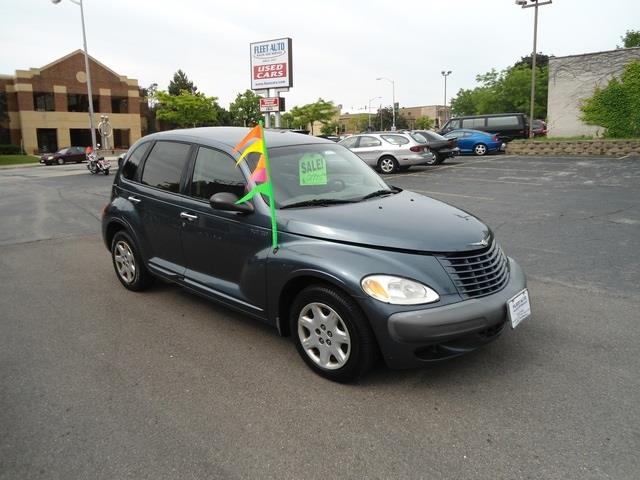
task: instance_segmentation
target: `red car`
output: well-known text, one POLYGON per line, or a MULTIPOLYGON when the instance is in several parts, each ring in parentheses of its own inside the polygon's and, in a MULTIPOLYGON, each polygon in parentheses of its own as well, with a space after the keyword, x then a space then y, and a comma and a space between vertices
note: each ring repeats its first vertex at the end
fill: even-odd
POLYGON ((68 162, 80 163, 86 160, 85 149, 84 147, 74 146, 63 148, 54 153, 48 154, 43 154, 40 159, 40 163, 47 165, 51 165, 55 163, 62 165, 68 162))
POLYGON ((533 122, 533 129, 534 136, 546 136, 547 134, 547 123, 542 120, 535 119, 533 122))

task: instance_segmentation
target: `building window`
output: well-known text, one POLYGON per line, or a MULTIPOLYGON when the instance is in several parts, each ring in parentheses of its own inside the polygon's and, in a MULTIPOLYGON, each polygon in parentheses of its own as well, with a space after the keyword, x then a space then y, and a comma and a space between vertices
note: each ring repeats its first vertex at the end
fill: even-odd
POLYGON ((114 148, 119 149, 128 149, 130 145, 130 129, 113 129, 113 140, 114 148))
POLYGON ((111 97, 111 113, 128 113, 128 97, 111 97))
POLYGON ((34 103, 34 107, 36 111, 55 111, 55 103, 54 94, 50 92, 33 92, 34 103))
POLYGON ((38 151, 42 153, 49 153, 56 152, 58 148, 57 139, 57 129, 40 128, 36 130, 38 147, 38 151))
MULTIPOLYGON (((88 112, 89 108, 88 95, 84 94, 67 94, 68 106, 68 112, 88 112)), ((99 105, 99 97, 94 95, 93 98, 94 112, 96 106, 99 105)))

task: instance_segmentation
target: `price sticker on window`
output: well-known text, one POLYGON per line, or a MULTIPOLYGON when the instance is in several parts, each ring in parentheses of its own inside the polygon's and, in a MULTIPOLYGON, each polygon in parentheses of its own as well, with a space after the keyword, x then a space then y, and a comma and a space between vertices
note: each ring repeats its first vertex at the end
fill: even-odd
POLYGON ((324 157, 319 154, 304 154, 299 160, 299 180, 301 186, 324 185, 328 184, 326 163, 324 157))

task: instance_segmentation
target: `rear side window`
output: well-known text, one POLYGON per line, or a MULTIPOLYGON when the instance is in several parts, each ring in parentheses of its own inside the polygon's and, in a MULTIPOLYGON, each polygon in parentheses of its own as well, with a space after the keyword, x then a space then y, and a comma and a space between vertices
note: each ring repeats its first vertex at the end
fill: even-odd
POLYGON ((141 161, 148 149, 152 142, 147 142, 137 147, 128 157, 122 169, 122 176, 129 180, 135 180, 137 171, 141 161))
POLYGON ((208 200, 213 195, 220 192, 229 192, 234 194, 239 197, 243 197, 245 190, 245 181, 240 169, 236 166, 235 162, 229 155, 210 148, 200 147, 196 159, 193 176, 190 187, 190 194, 194 197, 208 200))
POLYGON ((518 117, 514 116, 506 116, 502 117, 487 117, 487 127, 519 127, 518 117))
POLYGON ((349 137, 339 142, 339 144, 347 148, 354 148, 357 141, 358 137, 349 137))
POLYGON ((177 193, 180 187, 180 180, 185 166, 187 162, 190 145, 182 143, 160 141, 155 144, 148 157, 145 163, 141 181, 143 184, 169 191, 177 193))
POLYGON ((375 137, 367 136, 361 136, 360 139, 359 148, 362 147, 371 147, 380 146, 381 142, 377 139, 375 137))
POLYGON ((395 145, 399 145, 408 144, 409 140, 405 137, 398 135, 382 135, 381 137, 386 141, 390 143, 395 145))
POLYGON ((462 122, 462 128, 466 128, 475 129, 479 127, 484 127, 485 125, 485 118, 474 118, 470 119, 463 119, 462 122))

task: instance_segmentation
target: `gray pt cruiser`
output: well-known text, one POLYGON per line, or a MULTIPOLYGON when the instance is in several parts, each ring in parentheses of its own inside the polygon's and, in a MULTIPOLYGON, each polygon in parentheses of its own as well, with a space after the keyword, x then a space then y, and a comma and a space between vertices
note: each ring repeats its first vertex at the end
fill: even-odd
POLYGON ((458 356, 488 343, 530 315, 530 308, 525 276, 516 261, 506 256, 489 228, 473 215, 428 197, 388 185, 355 154, 331 141, 289 132, 265 131, 272 173, 279 240, 278 248, 272 248, 269 200, 259 194, 243 205, 235 202, 246 193, 249 176, 258 160, 253 153, 236 167, 239 154, 232 149, 248 132, 247 128, 215 127, 157 133, 143 138, 132 147, 114 179, 110 204, 105 206, 102 219, 103 239, 112 256, 115 273, 124 287, 135 292, 148 287, 158 276, 273 326, 282 336, 291 336, 301 357, 313 371, 332 380, 344 382, 355 380, 373 367, 380 355, 390 368, 405 368, 458 356), (310 184, 303 178, 310 159, 320 172, 310 184))

